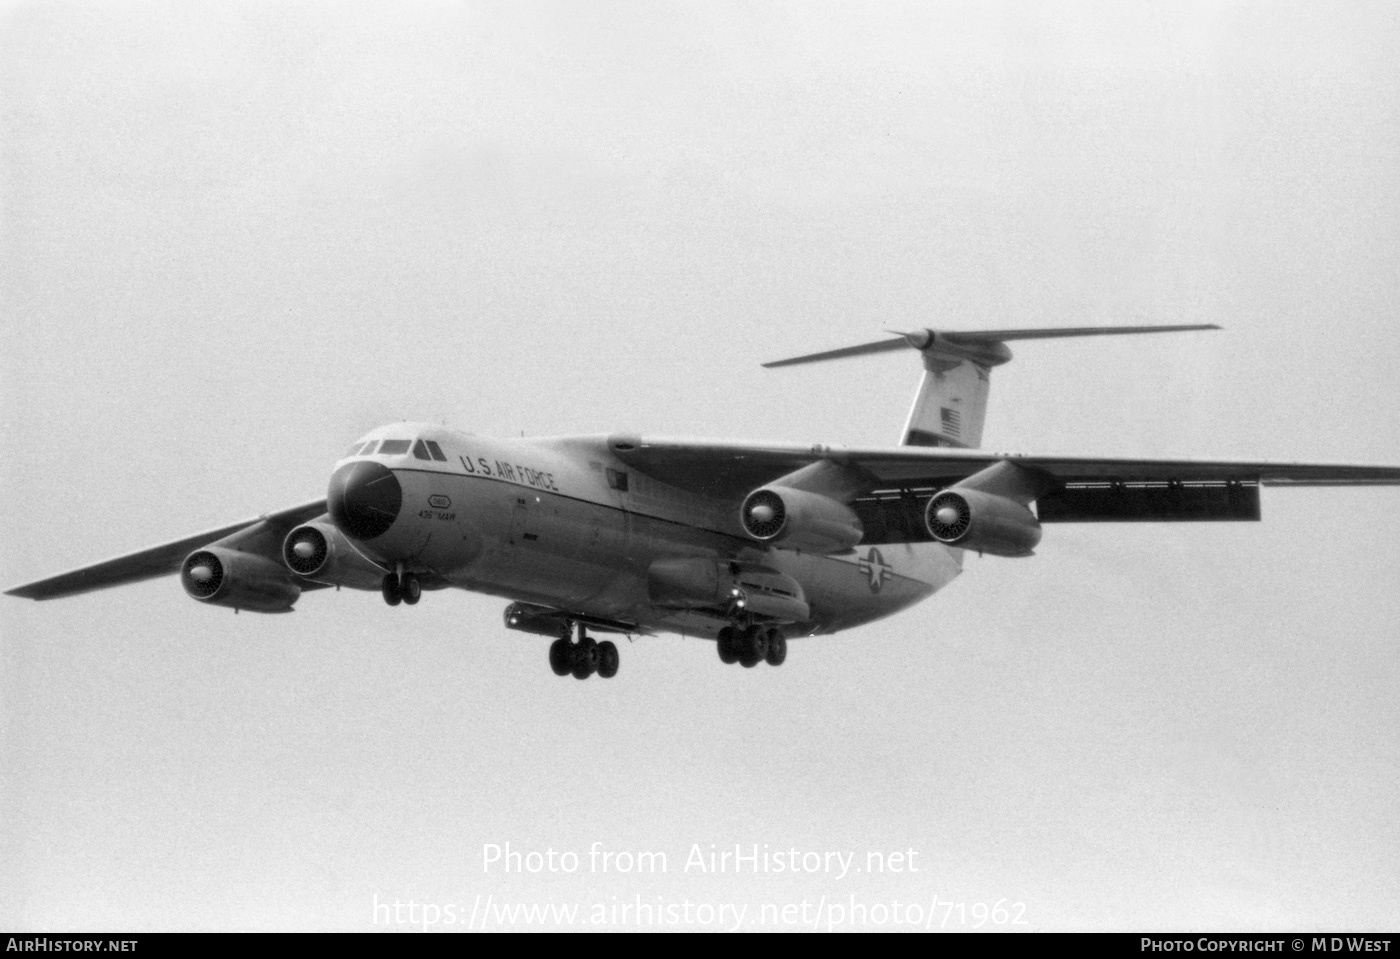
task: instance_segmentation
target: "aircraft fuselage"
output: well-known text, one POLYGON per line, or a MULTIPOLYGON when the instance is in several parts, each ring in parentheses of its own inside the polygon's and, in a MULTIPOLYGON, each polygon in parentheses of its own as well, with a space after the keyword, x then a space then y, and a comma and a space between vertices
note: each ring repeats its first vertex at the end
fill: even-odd
POLYGON ((745 535, 731 505, 672 487, 628 468, 609 453, 605 438, 502 439, 484 438, 429 425, 403 423, 377 429, 355 446, 370 444, 369 455, 352 455, 337 463, 328 495, 332 520, 362 553, 387 568, 423 572, 426 585, 447 585, 633 625, 647 632, 674 632, 712 637, 729 621, 714 611, 655 603, 654 563, 679 559, 730 561, 777 570, 800 583, 810 614, 790 627, 794 635, 828 633, 887 616, 927 597, 958 574, 961 566, 954 552, 934 543, 898 544, 830 556, 766 547, 745 535))

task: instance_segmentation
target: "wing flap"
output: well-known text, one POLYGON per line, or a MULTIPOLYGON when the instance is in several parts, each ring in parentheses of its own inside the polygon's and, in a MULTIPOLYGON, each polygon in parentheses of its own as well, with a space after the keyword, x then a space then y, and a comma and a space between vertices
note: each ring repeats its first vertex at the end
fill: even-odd
POLYGON ((1152 521, 1258 521, 1261 517, 1259 485, 1254 483, 1212 481, 1187 483, 1073 483, 1040 498, 1036 503, 1037 517, 1041 523, 1152 521))
POLYGON ((191 551, 258 526, 259 540, 276 538, 278 529, 283 535, 293 527, 325 513, 326 501, 322 498, 262 516, 227 525, 149 547, 22 585, 6 591, 5 595, 42 600, 59 598, 172 574, 178 571, 182 561, 191 551))
POLYGON ((741 497, 758 486, 821 459, 863 468, 892 488, 949 485, 1004 459, 1048 473, 1060 482, 1164 482, 1247 481, 1267 485, 1400 485, 1400 466, 1255 461, 1121 458, 1026 454, 930 447, 854 448, 821 445, 777 444, 617 436, 608 438, 610 451, 627 465, 662 482, 694 492, 726 498, 741 497))

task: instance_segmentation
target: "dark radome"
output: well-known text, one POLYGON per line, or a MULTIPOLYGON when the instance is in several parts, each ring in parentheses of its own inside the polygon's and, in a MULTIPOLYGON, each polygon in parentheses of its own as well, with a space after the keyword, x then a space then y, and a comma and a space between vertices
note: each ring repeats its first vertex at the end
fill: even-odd
POLYGON ((359 540, 371 540, 383 534, 393 525, 402 505, 402 492, 399 482, 392 472, 382 464, 371 461, 360 461, 343 465, 333 474, 329 485, 327 501, 328 511, 333 522, 346 535, 359 540))

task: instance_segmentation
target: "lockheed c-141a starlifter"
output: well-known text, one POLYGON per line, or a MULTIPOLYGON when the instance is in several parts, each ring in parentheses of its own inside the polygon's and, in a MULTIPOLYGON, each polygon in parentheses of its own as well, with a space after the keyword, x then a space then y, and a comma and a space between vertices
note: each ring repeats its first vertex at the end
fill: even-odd
POLYGON ((506 627, 554 638, 548 658, 557 675, 613 677, 619 667, 616 644, 593 635, 679 633, 715 640, 723 663, 781 665, 789 638, 826 635, 886 617, 931 596, 959 575, 966 550, 1006 557, 1030 556, 1047 524, 1081 522, 1258 520, 1261 487, 1277 485, 1400 485, 1400 467, 1006 454, 980 450, 991 370, 1011 359, 1008 341, 1213 329, 1200 325, 950 331, 925 329, 872 343, 765 364, 773 367, 916 349, 925 369, 897 447, 871 448, 667 439, 626 434, 495 440, 424 423, 394 422, 358 439, 335 466, 324 497, 13 588, 8 595, 47 600, 178 572, 184 591, 202 603, 264 613, 289 612, 303 592, 331 586, 380 591, 389 606, 416 604, 424 592, 458 588, 507 598, 506 627))

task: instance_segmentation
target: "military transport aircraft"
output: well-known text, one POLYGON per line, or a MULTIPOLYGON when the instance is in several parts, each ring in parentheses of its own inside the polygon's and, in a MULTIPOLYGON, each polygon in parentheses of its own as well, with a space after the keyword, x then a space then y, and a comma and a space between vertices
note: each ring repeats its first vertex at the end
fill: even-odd
POLYGON ((356 441, 333 469, 327 496, 20 586, 7 594, 44 601, 177 572, 188 595, 203 603, 264 613, 290 612, 302 592, 331 586, 380 591, 389 606, 416 604, 424 592, 454 587, 505 597, 505 627, 554 638, 548 658, 557 675, 612 677, 619 667, 616 644, 589 635, 678 633, 716 640, 720 660, 749 667, 784 662, 788 638, 834 633, 893 614, 932 595, 959 575, 966 550, 1006 557, 1030 556, 1046 524, 1071 522, 1258 520, 1262 485, 1400 485, 1400 467, 1044 456, 980 451, 991 369, 1010 360, 1009 340, 1219 329, 1214 324, 951 332, 923 329, 876 342, 764 364, 774 367, 913 348, 925 369, 898 447, 859 449, 826 446, 674 440, 623 434, 535 439, 489 439, 425 423, 393 423, 356 441))

